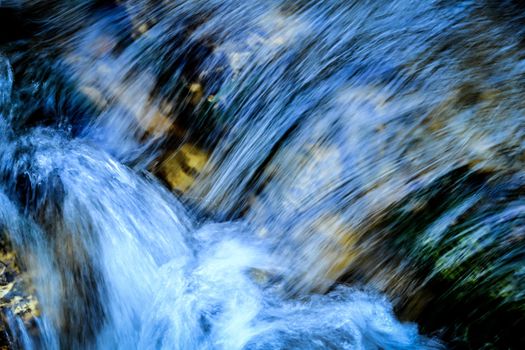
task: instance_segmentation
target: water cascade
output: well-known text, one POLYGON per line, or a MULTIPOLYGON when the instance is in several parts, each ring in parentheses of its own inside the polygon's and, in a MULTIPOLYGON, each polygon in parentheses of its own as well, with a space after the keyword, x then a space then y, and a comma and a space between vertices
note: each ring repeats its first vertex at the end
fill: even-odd
POLYGON ((29 1, 0 1, 0 73, 0 287, 2 323, 0 342, 13 349, 361 349, 520 348, 525 340, 518 330, 525 326, 525 172, 523 19, 519 4, 509 1, 504 5, 486 1, 363 1, 219 0, 29 1))

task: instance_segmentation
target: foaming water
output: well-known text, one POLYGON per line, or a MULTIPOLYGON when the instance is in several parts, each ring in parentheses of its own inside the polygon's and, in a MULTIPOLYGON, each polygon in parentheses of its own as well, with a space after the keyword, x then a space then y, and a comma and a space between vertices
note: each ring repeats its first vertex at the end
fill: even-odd
MULTIPOLYGON (((2 225, 28 258, 29 269, 35 273, 34 283, 42 310, 39 340, 25 334, 23 325, 15 319, 18 341, 26 348, 48 348, 67 347, 185 349, 345 348, 352 349, 386 348, 399 349, 432 347, 432 343, 418 335, 416 327, 396 322, 388 302, 377 294, 340 287, 325 296, 303 296, 287 299, 280 289, 278 275, 286 273, 269 254, 267 242, 258 238, 246 223, 236 222, 204 225, 198 229, 182 205, 151 178, 138 175, 109 156, 82 141, 67 139, 51 130, 37 129, 5 146, 2 172, 12 179, 6 183, 28 181, 30 190, 22 199, 2 195, 2 225), (29 202, 25 213, 16 208, 12 201, 25 200, 29 202)), ((6 193, 16 196, 12 190, 6 189, 6 193)))

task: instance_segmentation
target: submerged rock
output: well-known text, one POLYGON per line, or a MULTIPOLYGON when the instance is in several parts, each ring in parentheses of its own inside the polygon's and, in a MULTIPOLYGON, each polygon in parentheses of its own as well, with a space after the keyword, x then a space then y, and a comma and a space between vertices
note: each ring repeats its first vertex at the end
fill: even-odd
POLYGON ((186 193, 192 186, 207 163, 209 155, 203 150, 191 144, 186 143, 172 153, 167 153, 157 170, 157 172, 162 179, 168 184, 169 188, 178 193, 186 193))
POLYGON ((0 348, 15 348, 19 345, 16 336, 17 330, 16 319, 22 320, 26 329, 30 330, 33 336, 37 335, 38 331, 36 319, 40 316, 40 309, 32 286, 30 277, 20 264, 20 260, 17 256, 10 242, 7 234, 4 231, 0 236, 0 348))

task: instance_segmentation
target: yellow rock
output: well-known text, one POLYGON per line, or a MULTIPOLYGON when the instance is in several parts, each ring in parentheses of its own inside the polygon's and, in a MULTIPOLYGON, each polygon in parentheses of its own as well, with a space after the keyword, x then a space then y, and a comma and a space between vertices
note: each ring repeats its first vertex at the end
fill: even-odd
POLYGON ((201 173, 208 160, 208 154, 204 151, 191 144, 184 144, 164 160, 160 166, 159 172, 160 174, 170 186, 172 190, 183 193, 187 192, 191 187, 195 181, 196 177, 201 173))
POLYGON ((313 231, 322 236, 322 240, 326 242, 323 246, 322 250, 322 254, 328 263, 327 266, 326 277, 331 280, 335 280, 341 276, 350 266, 357 259, 359 251, 357 246, 358 234, 351 229, 341 218, 335 215, 320 218, 313 226, 313 231))
POLYGON ((2 286, 0 286, 0 301, 3 305, 3 298, 13 289, 14 283, 15 282, 11 282, 6 285, 2 286))
POLYGON ((31 283, 31 278, 29 273, 20 269, 16 253, 9 242, 8 233, 4 232, 3 236, 0 240, 0 260, 2 264, 0 271, 0 278, 5 284, 0 286, 0 314, 5 315, 6 310, 8 310, 23 320, 27 325, 32 324, 32 320, 40 315, 38 302, 32 294, 35 290, 31 283), (9 283, 4 282, 9 279, 9 283), (14 277, 6 277, 9 275, 14 277))
POLYGON ((38 303, 34 297, 30 296, 26 300, 20 299, 16 304, 14 308, 14 313, 19 316, 23 318, 24 321, 30 321, 34 317, 38 317, 40 314, 38 307, 38 303))
POLYGON ((208 154, 196 147, 189 144, 186 144, 181 147, 180 152, 185 156, 188 166, 195 169, 200 172, 207 162, 208 160, 208 154))
POLYGON ((190 99, 191 104, 196 105, 202 100, 204 94, 202 85, 198 83, 193 83, 189 85, 189 90, 191 94, 190 99))

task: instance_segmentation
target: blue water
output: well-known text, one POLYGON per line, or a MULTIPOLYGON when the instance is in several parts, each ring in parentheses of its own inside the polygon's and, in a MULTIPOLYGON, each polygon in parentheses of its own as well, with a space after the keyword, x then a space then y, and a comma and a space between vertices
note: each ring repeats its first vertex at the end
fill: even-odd
MULTIPOLYGON (((10 48, 0 58, 0 174, 0 225, 9 235, 29 271, 41 311, 37 321, 37 335, 16 315, 9 320, 15 343, 24 348, 171 349, 418 349, 443 347, 440 336, 420 335, 417 324, 398 321, 392 303, 419 290, 423 283, 417 275, 417 254, 446 243, 446 229, 484 197, 481 192, 468 192, 430 225, 404 250, 384 242, 394 228, 379 225, 401 202, 407 212, 424 206, 418 196, 449 173, 461 167, 521 174, 524 138, 519 95, 512 89, 525 67, 518 55, 520 42, 496 19, 484 14, 482 6, 470 1, 447 4, 441 1, 265 1, 212 0, 159 2, 135 0, 100 8, 81 1, 52 8, 56 16, 44 19, 40 35, 48 40, 29 64, 10 48), (154 175, 159 159, 174 145, 172 123, 188 128, 176 144, 196 143, 210 156, 188 191, 171 192, 154 175), (30 123, 34 116, 52 115, 51 123, 30 123), (344 279, 358 268, 363 279, 344 279), (28 66, 18 82, 14 72, 28 66), (41 108, 32 113, 25 112, 32 104, 41 108), (462 43, 479 46, 475 53, 462 43), (468 36, 485 29, 488 35, 468 36), (481 102, 469 103, 472 94, 481 102)), ((436 260, 435 275, 468 258, 463 248, 485 243, 488 235, 483 230, 436 260)), ((521 204, 513 201, 507 210, 485 220, 491 225, 524 212, 521 204)))

